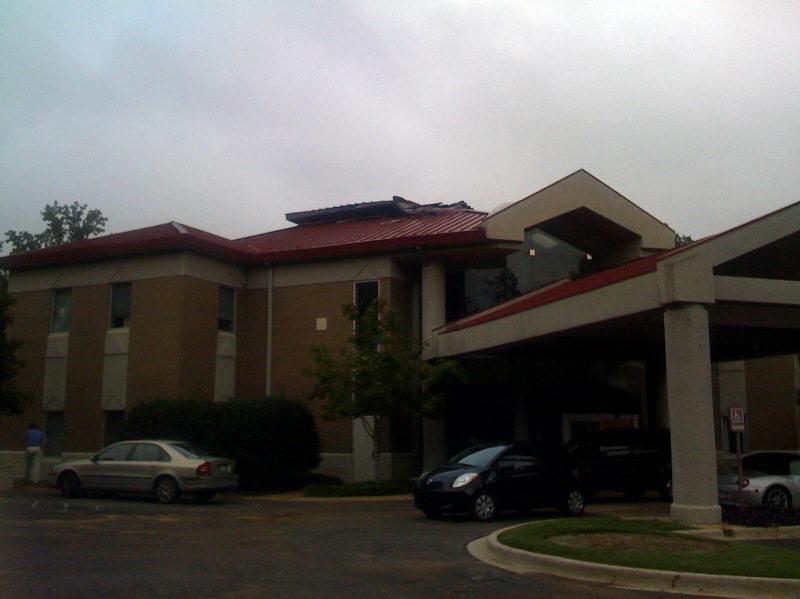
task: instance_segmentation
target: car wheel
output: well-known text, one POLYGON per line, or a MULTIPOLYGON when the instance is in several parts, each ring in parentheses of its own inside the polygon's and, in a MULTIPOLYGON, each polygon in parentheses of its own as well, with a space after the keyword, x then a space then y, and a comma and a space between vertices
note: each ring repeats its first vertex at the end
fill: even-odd
POLYGON ((773 506, 789 509, 792 509, 792 500, 788 490, 783 487, 777 486, 769 489, 765 494, 763 500, 763 504, 773 506))
POLYGON ((424 509, 423 512, 425 516, 431 519, 441 519, 443 516, 443 511, 434 509, 424 509))
POLYGON ((80 479, 75 472, 67 471, 62 476, 60 483, 61 494, 65 497, 75 497, 80 493, 81 487, 80 479))
POLYGON ((481 492, 474 495, 470 504, 470 514, 475 520, 484 521, 490 521, 496 516, 496 504, 492 495, 486 492, 481 492))
POLYGON ((577 489, 573 489, 567 493, 563 501, 562 510, 567 516, 578 516, 583 513, 585 506, 585 499, 583 493, 577 489))
POLYGON ((180 490, 176 482, 172 477, 166 476, 162 476, 155 481, 154 488, 154 494, 158 502, 166 504, 176 502, 180 495, 180 490))
POLYGON ((197 492, 193 494, 195 499, 199 503, 207 503, 215 496, 216 492, 197 492))

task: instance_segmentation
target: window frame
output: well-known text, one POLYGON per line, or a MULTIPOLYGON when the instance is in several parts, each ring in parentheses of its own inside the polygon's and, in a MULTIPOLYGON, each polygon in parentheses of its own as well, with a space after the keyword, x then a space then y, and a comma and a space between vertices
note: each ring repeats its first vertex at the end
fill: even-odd
POLYGON ((120 283, 112 283, 110 289, 109 312, 109 329, 126 329, 130 327, 130 321, 132 309, 132 282, 122 282, 120 283), (119 297, 115 292, 123 289, 127 289, 127 306, 117 306, 118 301, 114 299, 119 297), (128 308, 126 310, 119 308, 128 308))
POLYGON ((237 298, 236 289, 229 286, 220 285, 218 291, 217 328, 218 331, 234 333, 236 324, 236 308, 237 298), (226 310, 223 314, 223 308, 231 307, 229 315, 226 310), (229 292, 231 298, 224 297, 229 292))
POLYGON ((71 314, 71 300, 72 288, 52 289, 51 304, 50 327, 50 333, 68 333, 70 328, 71 314), (63 310, 64 307, 59 305, 57 298, 62 298, 67 297, 65 314, 59 315, 59 310, 63 310))

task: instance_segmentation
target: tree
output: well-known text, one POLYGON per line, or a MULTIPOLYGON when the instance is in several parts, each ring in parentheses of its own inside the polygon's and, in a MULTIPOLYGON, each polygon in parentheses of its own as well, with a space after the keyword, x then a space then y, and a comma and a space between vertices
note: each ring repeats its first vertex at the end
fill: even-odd
MULTIPOLYGON (((21 231, 10 230, 6 232, 6 240, 12 247, 12 254, 83 240, 103 232, 107 220, 98 209, 87 210, 87 206, 75 202, 71 205, 62 205, 55 202, 51 205, 47 205, 41 213, 43 219, 47 226, 44 232, 37 234, 21 231)), ((14 354, 22 343, 8 335, 8 330, 13 320, 9 310, 14 301, 8 294, 8 274, 0 270, 0 414, 11 415, 22 413, 29 396, 20 391, 16 385, 16 377, 24 365, 14 354)))
POLYGON ((34 234, 24 231, 10 230, 6 232, 6 240, 12 247, 12 254, 65 244, 71 242, 84 240, 104 232, 107 220, 98 209, 87 210, 87 205, 75 202, 71 205, 61 205, 56 201, 51 205, 47 205, 41 212, 42 217, 47 226, 42 233, 34 234))
POLYGON ((345 317, 354 324, 354 332, 347 340, 346 345, 337 352, 325 347, 311 347, 313 368, 304 372, 313 379, 313 386, 308 398, 322 401, 321 416, 323 420, 360 419, 373 444, 373 454, 376 476, 379 457, 379 433, 381 420, 392 415, 407 414, 441 418, 444 406, 444 394, 448 385, 464 379, 466 375, 459 363, 454 360, 425 361, 420 358, 425 344, 409 333, 401 315, 396 309, 388 309, 384 298, 377 298, 362 315, 354 304, 341 306, 345 317))

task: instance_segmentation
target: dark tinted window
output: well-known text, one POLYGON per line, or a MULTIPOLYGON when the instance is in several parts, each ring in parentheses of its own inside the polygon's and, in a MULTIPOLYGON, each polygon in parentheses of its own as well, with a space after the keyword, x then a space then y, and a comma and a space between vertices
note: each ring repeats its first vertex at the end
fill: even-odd
POLYGON ((136 445, 130 458, 130 461, 149 462, 158 462, 169 461, 167 454, 161 448, 156 445, 148 443, 142 443, 136 445))
POLYGON ((132 448, 133 444, 129 443, 118 444, 103 451, 96 456, 101 461, 125 461, 132 448))
POLYGON ((762 454, 757 454, 743 458, 742 463, 743 468, 762 472, 766 474, 782 475, 786 475, 790 474, 790 463, 798 459, 797 455, 774 453, 776 454, 764 453, 762 454))

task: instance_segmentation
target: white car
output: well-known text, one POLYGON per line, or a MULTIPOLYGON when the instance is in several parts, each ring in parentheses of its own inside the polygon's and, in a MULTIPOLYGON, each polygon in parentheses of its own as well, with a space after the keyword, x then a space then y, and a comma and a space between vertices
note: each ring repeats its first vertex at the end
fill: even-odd
MULTIPOLYGON (((742 503, 747 506, 760 504, 771 505, 792 509, 796 507, 800 508, 800 453, 780 452, 762 452, 746 456, 742 460, 742 503)), ((738 471, 718 474, 718 500, 721 505, 739 505, 738 471)))
POLYGON ((48 477, 49 484, 60 489, 63 496, 73 497, 85 491, 101 491, 105 492, 151 494, 161 503, 173 503, 184 493, 192 494, 197 501, 207 502, 218 492, 235 489, 238 485, 238 477, 234 472, 236 461, 208 456, 184 441, 133 440, 116 443, 105 448, 91 458, 66 461, 53 465, 48 477))

